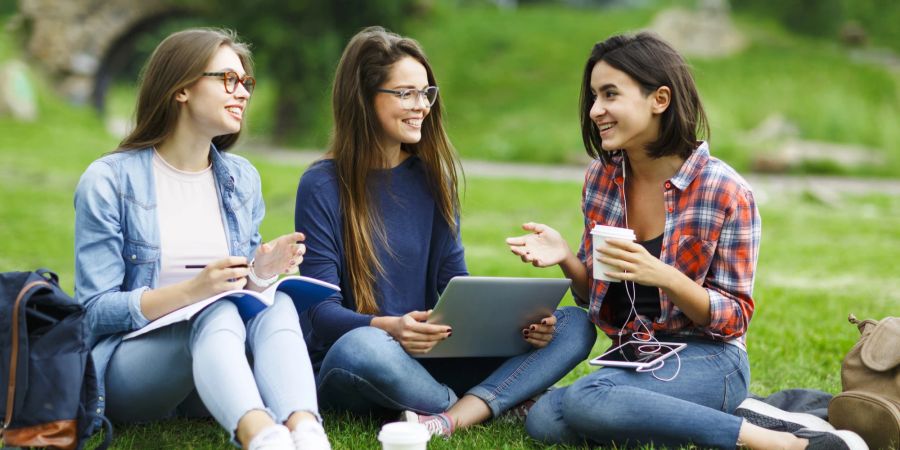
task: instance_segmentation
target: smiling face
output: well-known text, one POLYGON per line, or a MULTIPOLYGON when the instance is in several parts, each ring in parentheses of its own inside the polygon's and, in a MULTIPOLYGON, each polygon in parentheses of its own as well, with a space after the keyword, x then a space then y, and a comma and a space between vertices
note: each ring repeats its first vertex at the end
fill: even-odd
MULTIPOLYGON (((423 101, 416 101, 414 107, 408 110, 403 107, 399 98, 393 94, 380 92, 375 95, 374 106, 381 129, 380 144, 385 150, 398 149, 401 144, 414 144, 420 142, 422 135, 421 128, 425 117, 430 113, 430 108, 423 101)), ((388 78, 380 88, 393 90, 410 89, 423 90, 429 85, 427 72, 424 66, 412 57, 404 57, 391 66, 388 78)))
POLYGON ((614 68, 603 60, 594 65, 591 74, 590 87, 595 99, 589 113, 599 132, 602 148, 607 151, 624 150, 643 150, 647 144, 655 141, 659 136, 660 115, 668 104, 667 98, 661 110, 658 95, 659 91, 645 95, 636 81, 624 72, 614 68))
MULTIPOLYGON (((182 104, 181 119, 190 126, 193 132, 201 136, 211 138, 217 136, 236 133, 241 129, 243 116, 250 94, 241 83, 238 83, 233 93, 227 94, 222 76, 203 76, 196 83, 176 94, 176 100, 182 104)), ((245 70, 237 53, 230 46, 222 45, 207 64, 205 72, 221 72, 234 71, 241 77, 245 76, 245 70)))

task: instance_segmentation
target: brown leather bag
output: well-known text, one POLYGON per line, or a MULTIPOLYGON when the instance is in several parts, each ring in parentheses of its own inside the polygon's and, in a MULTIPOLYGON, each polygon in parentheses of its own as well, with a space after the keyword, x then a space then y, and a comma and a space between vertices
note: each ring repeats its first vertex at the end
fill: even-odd
POLYGON ((861 335, 859 341, 851 348, 843 362, 841 372, 843 392, 832 399, 828 407, 829 422, 838 429, 848 429, 860 435, 871 448, 900 448, 900 317, 888 317, 880 321, 870 320, 859 321, 852 313, 848 320, 859 327, 861 335))

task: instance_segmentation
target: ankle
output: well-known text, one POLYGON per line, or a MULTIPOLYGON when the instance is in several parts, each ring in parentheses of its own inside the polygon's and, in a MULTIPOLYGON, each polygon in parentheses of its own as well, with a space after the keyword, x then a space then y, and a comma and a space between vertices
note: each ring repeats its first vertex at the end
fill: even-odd
POLYGON ((236 439, 240 442, 243 447, 247 448, 251 440, 263 430, 271 426, 276 425, 273 419, 265 412, 261 410, 250 410, 239 420, 235 435, 236 439))
POLYGON ((809 443, 808 439, 799 438, 795 438, 794 443, 791 448, 793 450, 803 450, 807 448, 809 443))
POLYGON ((317 416, 310 412, 306 411, 296 411, 289 416, 285 424, 290 430, 294 430, 300 422, 309 421, 318 422, 317 416))
POLYGON ((457 430, 459 423, 459 418, 453 416, 449 412, 445 412, 438 415, 442 417, 447 421, 451 433, 457 430))

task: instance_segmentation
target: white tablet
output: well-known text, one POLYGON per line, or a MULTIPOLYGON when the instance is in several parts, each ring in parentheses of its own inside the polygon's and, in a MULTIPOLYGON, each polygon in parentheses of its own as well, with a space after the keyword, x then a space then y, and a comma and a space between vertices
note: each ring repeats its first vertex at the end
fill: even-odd
POLYGON ((428 323, 448 325, 453 329, 452 336, 439 343, 428 354, 414 354, 415 358, 460 357, 505 357, 521 354, 533 348, 523 337, 522 330, 546 317, 552 315, 570 286, 569 279, 487 277, 462 276, 451 279, 432 311, 428 323))
POLYGON ((595 358, 588 361, 590 365, 614 367, 623 367, 644 370, 661 367, 663 361, 685 348, 688 344, 682 343, 631 340, 613 348, 595 358))

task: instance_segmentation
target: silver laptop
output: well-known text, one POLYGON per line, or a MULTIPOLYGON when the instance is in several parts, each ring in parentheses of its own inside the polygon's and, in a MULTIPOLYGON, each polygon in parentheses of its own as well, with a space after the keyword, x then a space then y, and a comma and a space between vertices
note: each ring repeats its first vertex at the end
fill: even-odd
POLYGON ((460 357, 502 357, 518 355, 534 348, 523 339, 522 330, 553 313, 571 285, 569 279, 482 277, 462 276, 451 279, 433 310, 427 322, 448 325, 453 329, 452 336, 439 343, 426 355, 413 355, 417 358, 460 357))

